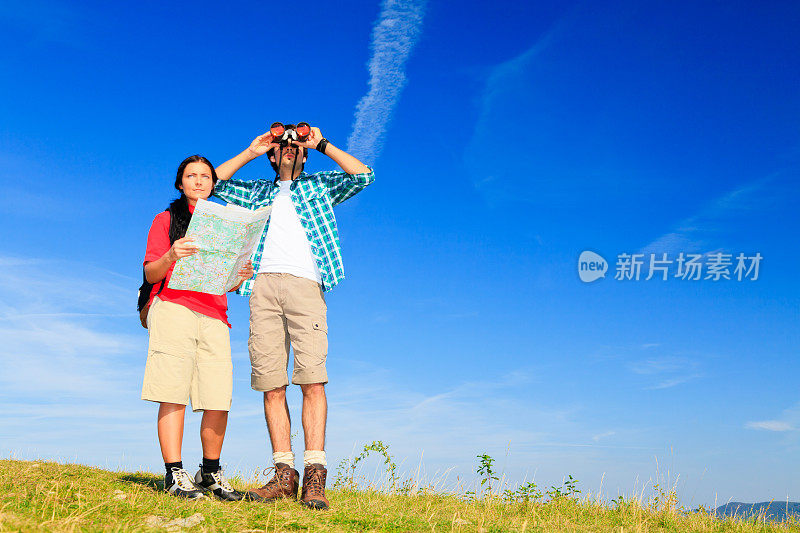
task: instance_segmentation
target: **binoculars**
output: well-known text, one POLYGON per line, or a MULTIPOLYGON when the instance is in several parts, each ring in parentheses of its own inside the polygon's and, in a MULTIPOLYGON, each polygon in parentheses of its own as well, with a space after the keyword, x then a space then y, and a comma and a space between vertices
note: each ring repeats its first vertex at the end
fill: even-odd
POLYGON ((285 125, 280 122, 276 122, 271 125, 270 130, 274 142, 282 146, 287 146, 292 141, 298 141, 303 142, 307 140, 311 133, 311 126, 306 122, 300 122, 296 125, 290 124, 285 125))

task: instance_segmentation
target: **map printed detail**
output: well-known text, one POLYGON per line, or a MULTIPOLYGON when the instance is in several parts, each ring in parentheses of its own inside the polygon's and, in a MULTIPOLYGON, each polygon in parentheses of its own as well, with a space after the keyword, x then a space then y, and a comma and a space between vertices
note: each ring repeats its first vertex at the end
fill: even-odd
POLYGON ((224 294, 240 282, 238 272, 250 257, 270 215, 271 207, 262 208, 255 211, 232 205, 224 206, 199 198, 186 233, 186 237, 194 237, 194 242, 199 248, 198 253, 178 259, 168 286, 171 289, 188 290, 218 295, 224 294))

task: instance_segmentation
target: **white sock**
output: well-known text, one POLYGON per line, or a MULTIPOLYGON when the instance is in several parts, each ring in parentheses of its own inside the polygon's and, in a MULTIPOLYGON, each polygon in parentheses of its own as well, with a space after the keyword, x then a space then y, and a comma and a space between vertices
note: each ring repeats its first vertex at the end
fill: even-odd
POLYGON ((280 463, 288 464, 290 467, 294 467, 295 457, 293 451, 287 452, 273 452, 273 460, 275 464, 280 463))
POLYGON ((310 464, 320 464, 323 466, 327 466, 326 457, 326 452, 322 451, 306 450, 304 453, 304 467, 310 464))

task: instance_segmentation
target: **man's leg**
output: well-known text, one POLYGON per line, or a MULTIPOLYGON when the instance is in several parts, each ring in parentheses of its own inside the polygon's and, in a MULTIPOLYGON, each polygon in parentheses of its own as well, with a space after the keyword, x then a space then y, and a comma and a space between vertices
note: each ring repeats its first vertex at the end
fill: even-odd
POLYGON ((315 282, 302 278, 292 276, 287 280, 292 284, 285 308, 286 323, 294 353, 294 367, 292 382, 301 386, 303 397, 302 421, 304 432, 306 452, 314 452, 311 461, 306 453, 303 465, 314 464, 326 465, 324 454, 325 435, 327 412, 327 403, 324 384, 328 381, 326 362, 328 345, 327 334, 327 308, 321 287, 315 282))
POLYGON ((311 384, 301 384, 303 395, 303 404, 302 419, 305 437, 304 470, 301 499, 302 503, 308 507, 314 509, 327 510, 330 506, 325 494, 325 490, 327 471, 327 462, 324 450, 327 413, 327 402, 323 383, 313 383, 311 384))
POLYGON ((264 393, 264 413, 273 450, 273 460, 275 464, 275 475, 263 486, 248 492, 248 499, 259 501, 269 501, 289 497, 296 498, 299 482, 299 474, 294 468, 294 459, 291 450, 291 432, 289 411, 286 399, 286 387, 289 383, 287 369, 290 345, 282 305, 284 289, 281 274, 262 273, 257 275, 250 301, 250 333, 249 346, 252 370, 251 385, 253 389, 264 393))
POLYGON ((300 385, 303 395, 302 419, 305 441, 305 450, 314 451, 323 451, 325 443, 325 436, 327 413, 327 401, 325 391, 325 385, 322 383, 300 385))
POLYGON ((302 420, 305 436, 304 470, 301 500, 304 505, 316 509, 328 509, 329 503, 325 496, 326 468, 327 463, 324 450, 327 403, 324 386, 328 379, 326 368, 326 361, 328 348, 327 329, 327 308, 321 286, 315 282, 302 278, 290 276, 291 289, 288 294, 284 308, 288 330, 294 352, 294 367, 292 382, 301 386, 303 393, 303 405, 302 420))
POLYGON ((274 452, 291 452, 289 412, 285 394, 288 383, 287 368, 290 348, 289 337, 282 307, 281 295, 284 291, 282 274, 262 273, 257 276, 250 299, 250 329, 249 348, 251 363, 251 387, 255 390, 264 392, 264 413, 274 452))
POLYGON ((324 450, 327 413, 327 402, 323 383, 301 384, 303 395, 303 404, 302 419, 305 437, 304 468, 301 502, 309 508, 324 510, 329 509, 329 502, 325 495, 325 488, 327 471, 326 467, 327 463, 324 450))
POLYGON ((264 410, 273 452, 273 458, 275 465, 275 475, 264 486, 248 492, 247 496, 250 500, 270 502, 282 498, 292 498, 296 499, 299 486, 299 472, 294 469, 294 458, 291 448, 291 425, 288 404, 286 400, 286 384, 268 391, 264 392, 264 410))
POLYGON ((286 398, 286 386, 282 386, 264 393, 264 412, 272 447, 274 453, 287 452, 291 452, 291 428, 290 415, 288 405, 286 398))

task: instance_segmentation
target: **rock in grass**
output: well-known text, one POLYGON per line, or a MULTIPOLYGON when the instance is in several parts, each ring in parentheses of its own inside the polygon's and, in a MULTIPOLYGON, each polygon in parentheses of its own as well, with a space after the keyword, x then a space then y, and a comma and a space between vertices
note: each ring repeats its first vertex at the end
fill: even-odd
POLYGON ((126 499, 127 496, 123 491, 119 490, 115 490, 112 499, 118 501, 126 499))
POLYGON ((163 527, 170 529, 175 528, 190 528, 204 521, 204 517, 201 513, 196 513, 186 518, 178 518, 164 524, 163 527))
POLYGON ((144 524, 148 527, 155 528, 159 527, 163 524, 165 520, 163 517, 154 515, 147 515, 144 520, 144 524))
POLYGON ((164 517, 153 515, 148 515, 144 520, 145 526, 153 528, 163 528, 169 531, 177 531, 184 528, 190 528, 195 526, 204 521, 204 516, 198 512, 186 518, 178 518, 168 521, 164 517))

